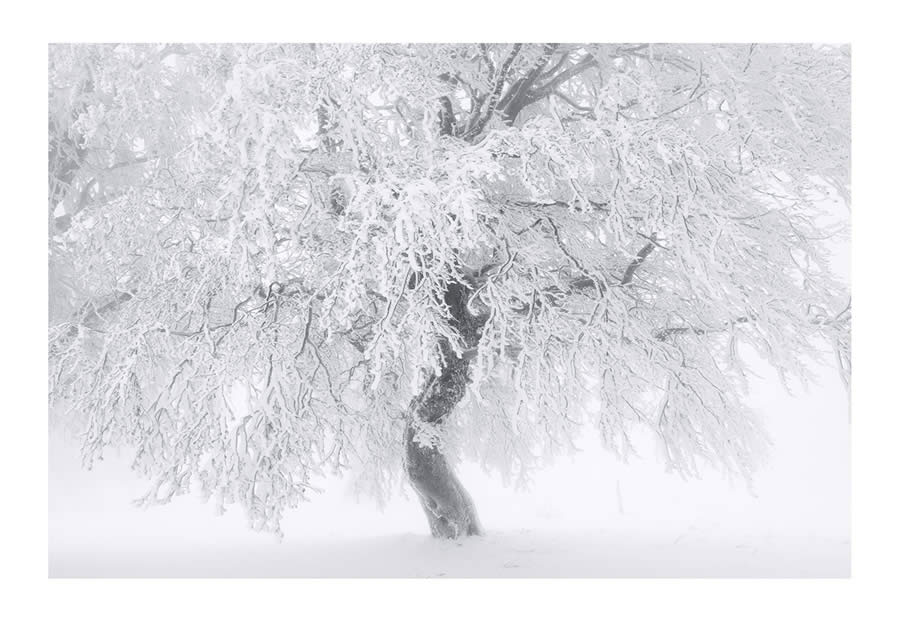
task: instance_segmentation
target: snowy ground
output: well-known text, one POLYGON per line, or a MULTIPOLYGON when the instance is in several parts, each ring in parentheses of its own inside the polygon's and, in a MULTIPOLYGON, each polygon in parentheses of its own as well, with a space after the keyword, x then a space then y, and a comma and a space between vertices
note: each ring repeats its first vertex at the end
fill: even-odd
POLYGON ((503 530, 462 542, 438 541, 421 533, 349 538, 298 539, 279 545, 205 545, 195 548, 188 542, 172 543, 169 547, 143 550, 124 547, 93 554, 83 551, 51 556, 51 577, 506 577, 846 577, 847 544, 837 539, 803 538, 746 533, 727 536, 715 529, 688 529, 684 531, 637 531, 630 529, 575 531, 503 530))
POLYGON ((541 473, 529 492, 509 490, 474 466, 466 465, 460 474, 476 501, 488 535, 463 542, 437 542, 426 534, 427 526, 418 504, 411 499, 396 498, 382 513, 370 501, 353 499, 346 482, 336 480, 313 502, 290 513, 284 523, 284 541, 248 530, 241 509, 234 508, 221 517, 194 498, 180 498, 168 506, 139 510, 128 503, 143 491, 144 483, 129 473, 125 457, 108 459, 91 472, 81 471, 76 451, 53 439, 50 454, 49 572, 52 577, 96 576, 109 577, 838 577, 849 576, 849 426, 846 395, 835 375, 825 370, 821 386, 792 398, 770 378, 763 378, 753 392, 752 403, 765 414, 775 444, 772 457, 757 478, 755 498, 740 482, 729 483, 716 472, 690 482, 664 472, 648 442, 641 458, 624 465, 585 439, 582 453, 541 473))

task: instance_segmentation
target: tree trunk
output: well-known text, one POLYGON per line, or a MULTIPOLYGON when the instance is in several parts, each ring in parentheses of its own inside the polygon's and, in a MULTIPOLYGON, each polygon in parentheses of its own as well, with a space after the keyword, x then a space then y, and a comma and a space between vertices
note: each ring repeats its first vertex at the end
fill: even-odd
POLYGON ((414 438, 415 431, 411 425, 406 429, 406 468, 412 484, 418 495, 429 524, 433 536, 453 539, 463 536, 482 535, 482 531, 472 499, 454 473, 447 459, 438 448, 420 446, 414 438))
MULTIPOLYGON (((425 511, 432 533, 435 537, 452 538, 482 534, 482 530, 471 498, 458 479, 446 457, 438 447, 421 444, 416 440, 416 433, 422 424, 440 426, 464 397, 469 379, 470 356, 457 357, 445 340, 439 344, 446 364, 440 374, 432 374, 422 391, 411 403, 405 435, 406 459, 406 471, 425 511)), ((469 349, 476 348, 484 321, 467 313, 468 286, 454 282, 445 291, 445 302, 450 310, 452 326, 459 331, 469 349)))

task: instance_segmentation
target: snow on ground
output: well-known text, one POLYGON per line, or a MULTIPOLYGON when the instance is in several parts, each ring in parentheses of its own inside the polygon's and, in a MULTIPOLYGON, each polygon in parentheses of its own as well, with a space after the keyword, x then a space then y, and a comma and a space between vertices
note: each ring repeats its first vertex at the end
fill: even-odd
POLYGON ((727 536, 714 530, 637 531, 630 529, 602 529, 583 531, 509 529, 462 541, 440 541, 420 533, 375 536, 294 540, 281 544, 203 546, 195 548, 189 543, 140 551, 123 548, 96 555, 51 555, 52 576, 57 577, 333 577, 357 578, 378 577, 470 577, 493 578, 542 577, 547 578, 612 577, 846 577, 847 543, 836 539, 801 539, 749 533, 727 536))
POLYGON ((663 470, 650 441, 638 443, 641 457, 624 464, 599 448, 593 438, 585 438, 579 454, 539 473, 529 491, 510 490, 474 465, 464 465, 460 474, 476 502, 488 535, 458 543, 431 539, 421 510, 413 498, 396 498, 381 512, 370 501, 354 499, 347 482, 334 479, 314 501, 287 514, 283 541, 248 530, 241 510, 233 506, 223 517, 215 516, 213 507, 194 498, 179 498, 167 506, 138 510, 129 503, 143 492, 145 484, 127 470, 127 455, 109 457, 90 472, 81 470, 76 449, 51 439, 49 497, 49 572, 52 577, 815 577, 849 576, 849 426, 847 397, 834 371, 822 370, 823 385, 791 397, 768 375, 755 384, 751 403, 765 414, 774 443, 772 456, 755 481, 755 497, 738 481, 730 483, 715 471, 688 482, 663 470))

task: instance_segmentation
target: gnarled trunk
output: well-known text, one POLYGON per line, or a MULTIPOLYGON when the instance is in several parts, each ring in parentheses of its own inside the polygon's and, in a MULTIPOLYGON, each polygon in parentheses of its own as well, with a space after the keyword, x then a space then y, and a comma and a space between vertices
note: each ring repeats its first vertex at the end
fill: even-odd
MULTIPOLYGON (((446 457, 438 447, 419 444, 415 437, 420 424, 441 425, 465 395, 468 382, 470 357, 454 355, 446 341, 440 343, 446 364, 440 374, 432 374, 422 391, 413 401, 409 410, 409 418, 405 432, 406 471, 420 499, 434 536, 448 538, 481 534, 482 530, 471 498, 458 479, 446 457)), ((467 346, 471 349, 477 346, 484 321, 469 314, 465 308, 469 290, 465 284, 455 283, 447 287, 444 300, 451 312, 451 323, 461 334, 467 346)))
POLYGON ((456 538, 463 536, 482 535, 482 531, 472 499, 454 473, 446 457, 436 447, 423 447, 414 440, 415 431, 410 424, 406 431, 406 468, 412 484, 418 495, 429 524, 433 537, 456 538))

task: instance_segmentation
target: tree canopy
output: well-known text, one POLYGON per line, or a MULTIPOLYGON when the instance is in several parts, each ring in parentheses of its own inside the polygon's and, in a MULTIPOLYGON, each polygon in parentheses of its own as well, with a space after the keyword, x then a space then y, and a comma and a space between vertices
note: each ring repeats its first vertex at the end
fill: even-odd
POLYGON ((849 294, 829 268, 828 237, 841 232, 823 218, 823 201, 849 201, 850 82, 848 49, 813 45, 480 44, 274 45, 51 45, 49 75, 50 410, 79 430, 88 464, 112 444, 135 448, 134 469, 154 480, 145 502, 161 502, 196 487, 219 504, 241 503, 256 528, 278 530, 283 511, 307 498, 319 473, 351 469, 375 496, 386 497, 400 480, 404 433, 412 403, 452 359, 469 361, 464 397, 445 422, 417 424, 417 442, 474 459, 516 481, 547 457, 570 449, 583 425, 597 426, 610 450, 628 454, 630 431, 643 425, 657 434, 667 466, 690 475, 705 461, 749 477, 766 440, 757 417, 741 404, 748 369, 741 352, 751 347, 784 375, 806 378, 805 362, 835 352, 841 372, 849 374, 849 294))

